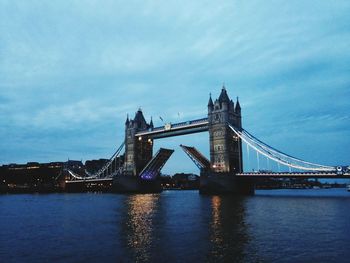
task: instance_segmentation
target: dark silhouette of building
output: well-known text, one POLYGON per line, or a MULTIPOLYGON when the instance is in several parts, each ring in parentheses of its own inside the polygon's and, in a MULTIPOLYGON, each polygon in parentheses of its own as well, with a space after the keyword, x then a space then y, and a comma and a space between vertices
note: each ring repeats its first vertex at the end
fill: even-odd
POLYGON ((108 161, 108 159, 99 159, 97 160, 87 160, 85 163, 85 168, 87 172, 93 174, 99 171, 108 161))
POLYGON ((58 187, 58 179, 62 173, 64 163, 62 162, 40 163, 36 162, 29 162, 26 164, 14 164, 4 165, 0 167, 0 192, 47 192, 56 191, 58 187))
POLYGON ((186 189, 199 189, 199 183, 200 185, 199 177, 198 175, 185 173, 177 173, 173 175, 172 180, 175 187, 175 188, 186 189))

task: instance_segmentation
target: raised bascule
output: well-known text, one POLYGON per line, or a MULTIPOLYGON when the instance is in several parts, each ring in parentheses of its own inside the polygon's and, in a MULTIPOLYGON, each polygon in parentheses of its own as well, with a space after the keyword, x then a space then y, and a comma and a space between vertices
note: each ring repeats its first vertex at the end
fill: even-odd
POLYGON ((286 154, 264 143, 243 129, 241 108, 238 98, 235 103, 229 98, 226 88, 223 87, 219 97, 213 102, 211 95, 207 106, 208 112, 207 117, 199 119, 173 124, 169 123, 159 127, 154 127, 152 119, 148 124, 141 110, 137 111, 133 119, 127 118, 125 124, 125 140, 103 168, 94 175, 78 176, 69 171, 72 180, 67 180, 66 183, 72 185, 83 182, 109 182, 113 184, 113 190, 117 192, 135 192, 139 193, 160 192, 161 188, 159 177, 161 169, 172 155, 173 150, 161 148, 157 153, 153 155, 153 144, 156 139, 202 132, 209 132, 210 156, 209 160, 194 147, 181 145, 182 149, 200 169, 200 193, 209 194, 231 193, 238 194, 254 194, 254 179, 263 177, 278 178, 289 177, 312 178, 350 178, 349 167, 343 166, 326 166, 304 161, 286 154), (246 144, 247 150, 251 149, 256 152, 257 156, 261 155, 278 164, 289 168, 289 172, 275 172, 269 171, 243 172, 243 158, 242 143, 246 144), (124 146, 125 146, 124 163, 117 162, 124 146), (294 172, 290 169, 297 169, 299 172, 294 172))

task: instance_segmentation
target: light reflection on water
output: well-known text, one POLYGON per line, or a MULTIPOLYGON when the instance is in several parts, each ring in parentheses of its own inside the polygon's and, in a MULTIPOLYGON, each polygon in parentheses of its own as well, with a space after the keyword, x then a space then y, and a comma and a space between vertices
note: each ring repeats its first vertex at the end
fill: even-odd
MULTIPOLYGON (((211 199, 211 207, 212 219, 210 225, 210 230, 211 234, 210 241, 210 247, 211 247, 209 255, 207 259, 211 262, 233 262, 243 262, 247 259, 246 250, 246 246, 248 239, 248 233, 246 228, 246 224, 244 220, 245 212, 244 204, 245 200, 239 197, 227 196, 213 196, 211 199)), ((252 250, 249 255, 253 255, 252 250)))
POLYGON ((127 241, 127 247, 131 248, 133 254, 135 258, 135 262, 148 262, 150 259, 150 252, 152 243, 153 235, 153 230, 154 226, 153 222, 153 218, 158 208, 159 194, 146 194, 144 195, 133 195, 129 196, 127 203, 127 213, 126 222, 123 223, 126 229, 127 241))
POLYGON ((212 247, 210 252, 209 259, 220 259, 223 255, 221 250, 223 250, 225 245, 225 242, 223 234, 223 225, 221 221, 222 220, 221 201, 221 197, 217 196, 213 196, 211 201, 212 215, 212 220, 210 225, 211 227, 211 236, 210 240, 212 244, 212 247))
POLYGON ((222 225, 220 219, 221 221, 221 197, 217 196, 213 196, 211 201, 212 203, 212 221, 211 226, 212 230, 211 241, 212 243, 219 247, 222 246, 223 240, 222 234, 221 233, 221 229, 222 225))
POLYGON ((122 262, 163 262, 165 258, 170 262, 198 261, 207 262, 229 262, 233 259, 237 262, 243 262, 246 257, 245 248, 248 239, 246 226, 244 220, 244 199, 226 196, 201 196, 194 192, 183 192, 182 197, 178 191, 160 194, 141 195, 131 195, 126 198, 125 203, 126 215, 121 225, 123 246, 127 251, 127 258, 122 262), (196 202, 187 199, 192 198, 195 193, 196 202))

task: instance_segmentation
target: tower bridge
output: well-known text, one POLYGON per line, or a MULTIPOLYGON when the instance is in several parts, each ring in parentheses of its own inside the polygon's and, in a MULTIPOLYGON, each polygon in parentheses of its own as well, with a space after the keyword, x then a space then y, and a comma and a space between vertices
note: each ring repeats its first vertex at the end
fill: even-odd
POLYGON ((207 105, 207 117, 173 124, 169 123, 159 127, 154 127, 152 119, 149 123, 145 120, 142 110, 138 110, 132 120, 127 117, 125 124, 125 140, 103 168, 95 174, 82 177, 69 172, 72 179, 67 181, 68 185, 84 181, 103 180, 107 182, 113 181, 114 189, 119 192, 154 192, 161 191, 159 179, 160 171, 174 151, 169 149, 161 149, 153 156, 153 148, 154 140, 169 137, 202 132, 209 132, 210 155, 208 159, 193 147, 181 145, 181 147, 201 171, 200 182, 200 193, 235 193, 252 194, 254 190, 254 179, 259 178, 285 178, 289 177, 312 178, 350 178, 350 166, 341 166, 335 167, 308 162, 284 153, 268 145, 255 137, 242 127, 242 114, 238 96, 235 103, 229 98, 226 88, 224 86, 218 98, 214 102, 211 96, 207 105), (243 172, 243 159, 242 142, 246 145, 248 150, 256 151, 257 157, 261 155, 278 164, 289 168, 289 172, 275 172, 269 171, 243 172), (122 151, 125 146, 124 163, 115 163, 122 151), (292 171, 297 168, 298 172, 292 171))

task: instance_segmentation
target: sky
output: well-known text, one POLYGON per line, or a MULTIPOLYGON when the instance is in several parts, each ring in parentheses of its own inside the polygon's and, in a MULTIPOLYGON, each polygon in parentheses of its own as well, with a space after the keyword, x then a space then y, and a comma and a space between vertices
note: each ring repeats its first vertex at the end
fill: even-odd
MULTIPOLYGON (((258 138, 272 146, 294 156, 310 161, 327 165, 350 165, 350 2, 346 0, 246 1, 225 0, 211 1, 167 1, 69 0, 34 1, 0 0, 0 164, 57 161, 109 158, 123 141, 126 115, 133 116, 140 106, 147 120, 152 117, 156 127, 164 124, 159 117, 171 123, 206 117, 209 92, 216 99, 224 83, 230 98, 239 97, 242 108, 243 127, 258 138)), ((163 173, 188 172, 198 173, 198 169, 180 149, 179 144, 193 145, 209 157, 209 133, 196 134, 159 140, 155 141, 155 151, 160 147, 175 149, 175 153, 163 169, 163 173)), ((254 167, 254 161, 244 158, 246 170, 254 167)))

